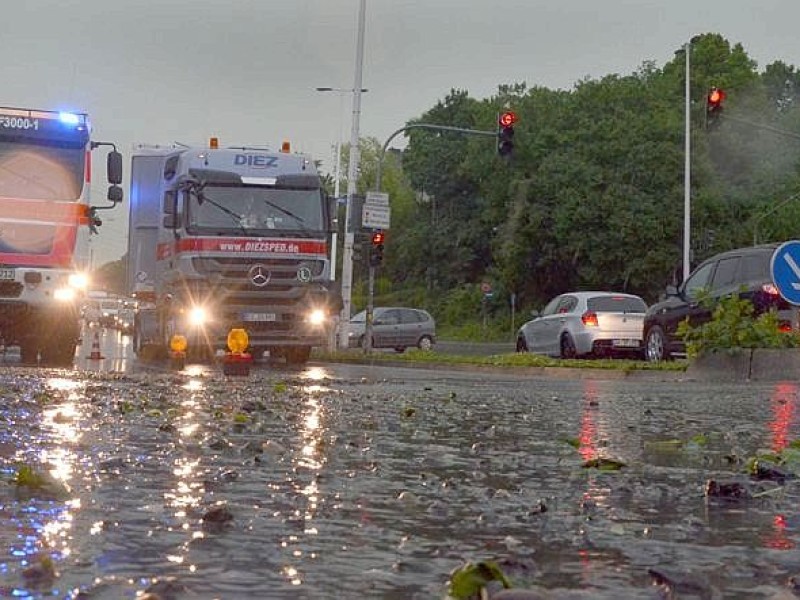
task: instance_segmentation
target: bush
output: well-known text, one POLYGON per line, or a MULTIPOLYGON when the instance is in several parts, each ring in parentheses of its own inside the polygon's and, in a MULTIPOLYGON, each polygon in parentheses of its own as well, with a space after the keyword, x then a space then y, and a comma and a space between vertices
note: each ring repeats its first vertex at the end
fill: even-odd
MULTIPOLYGON (((771 311, 755 317, 753 303, 736 295, 723 297, 714 307, 711 320, 696 327, 691 326, 687 319, 678 326, 677 334, 685 340, 688 357, 695 357, 709 352, 729 350, 741 348, 787 348, 800 346, 800 336, 794 332, 781 332, 779 325, 779 320, 776 311, 771 311)), ((710 299, 704 298, 700 301, 707 304, 710 299)))

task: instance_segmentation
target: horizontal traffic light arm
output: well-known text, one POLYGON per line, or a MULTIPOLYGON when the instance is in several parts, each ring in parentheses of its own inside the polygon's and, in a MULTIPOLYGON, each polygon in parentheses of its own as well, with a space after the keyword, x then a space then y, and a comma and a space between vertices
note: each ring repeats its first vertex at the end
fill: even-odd
POLYGON ((421 123, 410 124, 397 130, 390 135, 382 146, 377 165, 375 191, 381 191, 381 185, 382 166, 385 154, 389 144, 399 134, 411 129, 427 129, 469 134, 470 135, 497 137, 499 133, 495 130, 490 131, 482 130, 478 130, 449 126, 421 123))

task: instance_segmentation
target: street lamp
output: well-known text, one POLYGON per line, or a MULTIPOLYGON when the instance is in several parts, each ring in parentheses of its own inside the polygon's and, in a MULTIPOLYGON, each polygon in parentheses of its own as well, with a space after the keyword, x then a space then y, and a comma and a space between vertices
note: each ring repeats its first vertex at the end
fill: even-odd
MULTIPOLYGON (((341 164, 342 132, 343 100, 345 95, 353 93, 354 89, 331 87, 316 87, 316 92, 330 92, 338 94, 340 99, 339 114, 339 124, 335 149, 335 180, 334 195, 338 201, 340 194, 341 164)), ((361 92, 366 92, 369 90, 362 87, 361 92)))

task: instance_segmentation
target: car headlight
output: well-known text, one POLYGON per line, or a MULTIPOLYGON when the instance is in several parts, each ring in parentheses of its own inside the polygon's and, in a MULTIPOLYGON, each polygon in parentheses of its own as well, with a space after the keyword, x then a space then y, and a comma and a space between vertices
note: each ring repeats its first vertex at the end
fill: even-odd
POLYGON ((325 311, 321 309, 315 309, 308 313, 306 320, 309 324, 317 326, 324 324, 327 318, 325 311))

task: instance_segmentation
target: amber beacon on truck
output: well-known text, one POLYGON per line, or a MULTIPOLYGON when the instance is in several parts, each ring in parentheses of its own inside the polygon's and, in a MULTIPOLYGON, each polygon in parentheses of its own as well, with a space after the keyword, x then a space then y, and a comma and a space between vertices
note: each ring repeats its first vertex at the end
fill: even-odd
POLYGON ((62 366, 71 365, 80 333, 80 309, 89 281, 90 238, 97 232, 100 221, 96 213, 97 209, 111 208, 122 200, 122 160, 113 143, 92 141, 89 117, 82 113, 0 107, 0 336, 4 345, 19 345, 23 362, 62 366), (99 146, 115 147, 107 156, 108 205, 92 207, 89 200, 92 151, 99 146))
POLYGON ((307 361, 312 348, 327 344, 333 315, 337 314, 341 301, 333 279, 330 259, 333 206, 324 192, 314 163, 308 156, 289 152, 285 146, 280 152, 248 147, 221 148, 214 137, 208 147, 138 145, 132 155, 127 283, 131 294, 140 300, 132 341, 139 357, 156 358, 169 352, 170 342, 176 335, 186 339, 189 358, 206 359, 225 351, 230 330, 245 330, 250 354, 257 357, 265 355, 295 364, 307 361))

